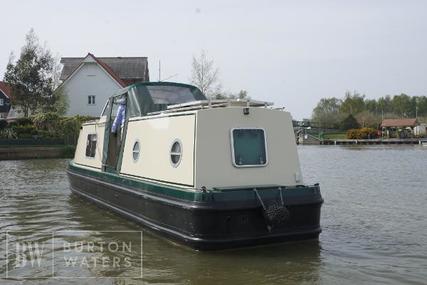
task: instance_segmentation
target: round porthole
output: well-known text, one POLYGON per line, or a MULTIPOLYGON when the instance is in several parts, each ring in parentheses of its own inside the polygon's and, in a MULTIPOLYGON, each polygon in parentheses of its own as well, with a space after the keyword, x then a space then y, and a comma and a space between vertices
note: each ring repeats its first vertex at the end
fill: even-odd
POLYGON ((133 160, 136 161, 139 159, 140 153, 140 145, 139 141, 136 141, 134 144, 132 152, 133 160))
POLYGON ((175 140, 172 145, 170 153, 171 164, 175 167, 176 167, 180 164, 182 156, 182 146, 180 141, 179 140, 175 140))

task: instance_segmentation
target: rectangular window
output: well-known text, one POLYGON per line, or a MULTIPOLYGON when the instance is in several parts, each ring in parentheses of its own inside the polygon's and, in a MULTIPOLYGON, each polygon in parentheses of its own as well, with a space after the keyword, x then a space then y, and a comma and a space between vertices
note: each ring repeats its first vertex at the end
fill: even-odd
POLYGON ((88 98, 88 104, 91 105, 95 105, 95 95, 89 95, 88 98))
POLYGON ((89 134, 87 137, 86 155, 86 157, 95 157, 96 149, 97 139, 97 135, 95 134, 89 134))
POLYGON ((233 162, 234 166, 239 167, 254 167, 265 166, 267 163, 267 159, 266 144, 265 133, 263 129, 251 128, 241 128, 239 129, 232 129, 231 133, 232 149, 233 162))
POLYGON ((4 100, 2 97, 0 100, 0 106, 3 106, 4 104, 4 100))

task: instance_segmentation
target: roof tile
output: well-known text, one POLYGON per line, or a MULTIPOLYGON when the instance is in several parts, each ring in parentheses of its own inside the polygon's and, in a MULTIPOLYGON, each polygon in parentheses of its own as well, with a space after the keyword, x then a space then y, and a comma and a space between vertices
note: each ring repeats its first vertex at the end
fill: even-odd
POLYGON ((417 120, 412 118, 407 118, 405 119, 384 119, 382 122, 381 126, 384 127, 413 127, 417 125, 417 120))
MULTIPOLYGON (((96 57, 89 53, 93 58, 117 80, 117 78, 120 84, 125 84, 122 86, 126 86, 126 82, 135 81, 135 80, 144 81, 149 81, 148 66, 148 62, 146 57, 96 57)), ((84 57, 63 57, 60 62, 64 65, 63 68, 60 79, 63 81, 69 77, 80 65, 84 59, 84 57)))
POLYGON ((0 81, 0 90, 9 98, 11 98, 12 94, 11 96, 11 90, 10 86, 6 83, 2 81, 0 81))

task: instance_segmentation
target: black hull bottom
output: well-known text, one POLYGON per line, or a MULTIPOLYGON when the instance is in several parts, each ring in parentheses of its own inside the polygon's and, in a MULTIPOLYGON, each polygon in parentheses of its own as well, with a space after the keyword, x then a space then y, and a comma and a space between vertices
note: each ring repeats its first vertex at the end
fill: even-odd
MULTIPOLYGON (((263 214, 263 201, 265 206, 271 197, 256 199, 256 195, 250 189, 243 192, 236 191, 232 194, 218 194, 218 198, 212 193, 203 194, 202 201, 189 201, 151 193, 142 189, 134 189, 108 181, 99 177, 91 177, 68 169, 68 173, 72 192, 100 206, 141 224, 150 230, 164 237, 198 250, 210 250, 223 249, 300 240, 317 239, 321 231, 319 223, 322 200, 318 186, 305 186, 300 189, 289 191, 300 191, 306 193, 302 195, 287 195, 288 190, 283 190, 283 198, 287 213, 286 219, 278 224, 270 224, 263 214), (231 202, 226 199, 222 201, 224 195, 233 195, 231 202), (236 200, 240 192, 252 198, 243 197, 236 200)), ((266 190, 267 196, 272 194, 275 190, 266 190)))

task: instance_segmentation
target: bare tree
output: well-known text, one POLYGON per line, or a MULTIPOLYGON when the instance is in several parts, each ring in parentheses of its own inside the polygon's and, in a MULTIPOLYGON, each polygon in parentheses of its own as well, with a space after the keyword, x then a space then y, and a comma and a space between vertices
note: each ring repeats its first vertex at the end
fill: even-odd
POLYGON ((214 61, 208 58, 207 54, 203 49, 198 57, 193 56, 192 69, 192 84, 196 85, 208 98, 213 98, 220 93, 221 87, 218 77, 219 72, 218 68, 214 66, 214 61))

